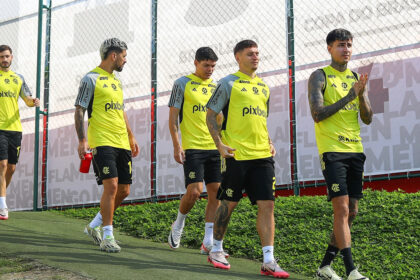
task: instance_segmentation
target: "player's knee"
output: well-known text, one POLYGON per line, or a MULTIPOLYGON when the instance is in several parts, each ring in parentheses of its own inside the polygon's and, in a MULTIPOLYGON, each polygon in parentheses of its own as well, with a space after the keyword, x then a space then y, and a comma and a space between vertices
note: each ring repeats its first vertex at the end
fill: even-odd
POLYGON ((191 201, 195 201, 199 199, 201 194, 199 190, 195 189, 194 189, 187 191, 188 199, 191 201))
POLYGON ((8 164, 7 165, 7 161, 3 160, 4 161, 0 161, 0 172, 3 174, 6 172, 8 164))
POLYGON ((356 209, 353 209, 349 210, 349 219, 353 220, 357 215, 358 214, 358 210, 356 209))
POLYGON ((7 172, 8 174, 13 175, 16 169, 16 165, 8 165, 7 168, 7 172))
POLYGON ((346 205, 342 205, 340 206, 335 208, 334 216, 338 218, 348 218, 349 216, 349 209, 346 205))

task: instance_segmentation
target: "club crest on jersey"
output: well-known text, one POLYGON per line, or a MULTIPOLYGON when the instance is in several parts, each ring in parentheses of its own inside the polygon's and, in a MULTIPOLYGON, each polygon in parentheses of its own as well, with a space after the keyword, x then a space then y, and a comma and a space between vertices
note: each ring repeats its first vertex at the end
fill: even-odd
POLYGON ((252 89, 255 95, 258 95, 259 93, 259 91, 257 87, 253 87, 252 89))
POLYGON ((203 87, 202 89, 202 93, 205 95, 207 95, 207 89, 203 87))
POLYGON ((116 90, 117 92, 117 86, 113 83, 112 82, 111 86, 115 92, 116 90))

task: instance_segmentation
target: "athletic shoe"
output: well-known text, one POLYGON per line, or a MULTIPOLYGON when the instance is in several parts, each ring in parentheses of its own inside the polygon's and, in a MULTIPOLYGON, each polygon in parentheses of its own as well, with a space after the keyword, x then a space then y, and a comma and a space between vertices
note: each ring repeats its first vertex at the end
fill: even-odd
POLYGON ((272 261, 268 263, 263 263, 261 267, 261 271, 260 271, 262 275, 267 275, 267 276, 271 275, 276 278, 280 278, 285 279, 289 277, 290 276, 287 272, 280 268, 276 261, 272 261))
POLYGON ((8 209, 6 208, 1 208, 0 211, 0 220, 7 220, 8 218, 8 209))
POLYGON ((226 270, 230 269, 230 265, 226 259, 225 255, 223 251, 219 251, 217 252, 210 252, 208 256, 208 262, 212 264, 215 268, 226 269, 226 270))
POLYGON ((357 269, 355 269, 351 271, 347 279, 350 280, 369 280, 369 278, 364 276, 359 273, 357 269))
POLYGON ((93 228, 91 228, 89 224, 85 227, 84 232, 84 233, 88 235, 92 238, 95 245, 100 245, 101 241, 102 243, 102 238, 100 228, 100 226, 93 228))
MULTIPOLYGON (((209 254, 211 250, 212 246, 210 246, 206 247, 204 244, 203 242, 200 248, 200 253, 203 255, 209 255, 209 254)), ((228 259, 229 255, 226 251, 223 251, 223 252, 225 256, 226 259, 227 257, 228 259)))
POLYGON ((182 229, 180 230, 175 228, 174 225, 175 224, 172 224, 170 233, 168 237, 168 242, 169 246, 173 249, 179 248, 180 244, 180 241, 182 233, 182 229))
POLYGON ((332 269, 330 265, 327 265, 321 268, 318 268, 317 273, 316 272, 317 279, 326 280, 342 280, 342 278, 338 276, 334 270, 332 269))
POLYGON ((100 249, 109 253, 116 253, 121 251, 121 249, 119 245, 118 245, 113 237, 108 237, 104 239, 103 239, 101 243, 100 244, 100 249))

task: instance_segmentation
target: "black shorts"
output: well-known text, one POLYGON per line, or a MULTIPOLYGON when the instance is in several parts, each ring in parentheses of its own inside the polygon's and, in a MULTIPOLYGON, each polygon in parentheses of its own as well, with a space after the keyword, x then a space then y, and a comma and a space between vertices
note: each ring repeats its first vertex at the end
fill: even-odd
POLYGON ((350 153, 326 152, 320 156, 321 167, 327 186, 328 201, 335 197, 346 195, 353 198, 359 199, 363 197, 362 189, 363 185, 363 180, 364 164, 366 157, 364 153, 350 153))
POLYGON ((189 149, 185 151, 185 161, 183 165, 185 182, 185 187, 192 183, 201 182, 205 181, 206 184, 213 183, 221 183, 221 162, 220 155, 218 150, 205 150, 189 149))
POLYGON ((22 138, 22 132, 14 131, 0 130, 0 160, 4 160, 6 159, 8 160, 8 164, 17 164, 20 153, 21 144, 22 138))
POLYGON ((222 170, 225 169, 222 174, 223 178, 222 183, 217 196, 219 200, 238 201, 242 198, 244 192, 246 192, 252 204, 256 204, 256 201, 261 200, 275 200, 275 182, 274 161, 272 157, 267 158, 251 160, 238 161, 233 158, 222 159, 225 161, 222 170))
POLYGON ((107 146, 101 146, 93 149, 92 152, 93 157, 92 161, 95 174, 98 185, 102 185, 102 180, 112 178, 118 177, 118 184, 132 184, 132 158, 131 151, 123 149, 107 146))

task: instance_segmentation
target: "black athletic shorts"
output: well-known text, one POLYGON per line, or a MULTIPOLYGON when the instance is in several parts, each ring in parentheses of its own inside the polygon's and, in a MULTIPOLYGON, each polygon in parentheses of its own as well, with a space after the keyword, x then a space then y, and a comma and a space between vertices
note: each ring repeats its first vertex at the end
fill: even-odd
POLYGON ((185 187, 192 183, 201 182, 205 181, 206 184, 213 183, 221 183, 221 162, 220 155, 218 150, 205 150, 189 149, 185 151, 185 161, 183 165, 184 169, 185 187))
POLYGON ((95 174, 98 185, 102 185, 102 180, 111 178, 118 177, 118 184, 132 184, 132 158, 131 151, 123 149, 107 146, 101 146, 93 149, 92 152, 93 157, 92 161, 95 174))
POLYGON ((320 158, 321 168, 327 185, 328 201, 335 197, 346 195, 350 197, 359 199, 363 197, 362 191, 363 181, 364 164, 366 157, 364 153, 349 153, 327 152, 319 156, 320 158))
POLYGON ((250 160, 238 161, 233 158, 229 158, 223 159, 222 166, 222 183, 217 196, 219 200, 238 201, 243 197, 243 193, 246 192, 252 204, 256 204, 256 201, 261 200, 275 200, 275 182, 274 161, 272 157, 268 158, 250 160))
POLYGON ((17 164, 20 153, 21 144, 22 138, 22 132, 14 131, 0 130, 0 160, 4 160, 6 159, 8 160, 8 164, 17 164))

